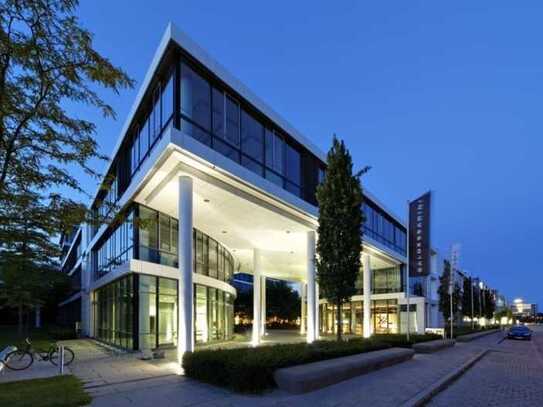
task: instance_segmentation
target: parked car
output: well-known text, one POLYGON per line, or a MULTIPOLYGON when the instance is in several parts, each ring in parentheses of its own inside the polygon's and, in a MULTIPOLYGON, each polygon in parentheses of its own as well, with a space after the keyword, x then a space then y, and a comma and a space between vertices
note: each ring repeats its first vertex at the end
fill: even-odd
POLYGON ((507 334, 507 338, 510 339, 514 339, 531 340, 532 335, 532 331, 527 327, 523 325, 515 325, 510 328, 507 334))

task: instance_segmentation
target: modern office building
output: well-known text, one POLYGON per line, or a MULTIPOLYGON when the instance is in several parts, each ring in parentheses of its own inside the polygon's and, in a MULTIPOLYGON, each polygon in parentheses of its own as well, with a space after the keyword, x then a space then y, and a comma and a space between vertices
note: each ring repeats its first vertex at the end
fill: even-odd
POLYGON ((512 302, 511 306, 511 310, 514 318, 535 318, 538 311, 537 304, 531 303, 527 303, 521 298, 517 298, 512 302))
MULTIPOLYGON (((178 29, 170 24, 164 35, 121 133, 103 181, 90 206, 97 221, 78 228, 69 239, 61 269, 80 282, 80 288, 60 306, 68 315, 75 310, 84 334, 126 349, 143 349, 177 345, 179 355, 201 343, 229 340, 232 336, 233 308, 236 292, 231 282, 234 272, 253 274, 254 310, 252 341, 258 345, 262 332, 265 276, 304 284, 303 331, 311 342, 321 333, 333 333, 335 308, 319 298, 314 261, 318 211, 314 190, 325 174, 325 155, 178 29)), ((345 332, 368 336, 373 332, 400 332, 406 329, 407 314, 404 274, 406 259, 406 229, 404 224, 366 190, 364 209, 367 219, 361 253, 363 266, 357 285, 358 293, 343 311, 345 332)), ((424 332, 424 297, 412 295, 410 308, 412 331, 424 332)))

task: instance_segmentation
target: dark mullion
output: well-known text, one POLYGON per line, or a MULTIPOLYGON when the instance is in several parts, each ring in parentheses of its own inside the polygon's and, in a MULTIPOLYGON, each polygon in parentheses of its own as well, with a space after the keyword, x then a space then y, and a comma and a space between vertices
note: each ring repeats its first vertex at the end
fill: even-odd
POLYGON ((174 71, 174 96, 173 107, 174 123, 174 127, 179 130, 181 128, 180 124, 181 100, 181 82, 180 78, 181 72, 181 61, 182 59, 179 52, 174 59, 175 66, 174 71))

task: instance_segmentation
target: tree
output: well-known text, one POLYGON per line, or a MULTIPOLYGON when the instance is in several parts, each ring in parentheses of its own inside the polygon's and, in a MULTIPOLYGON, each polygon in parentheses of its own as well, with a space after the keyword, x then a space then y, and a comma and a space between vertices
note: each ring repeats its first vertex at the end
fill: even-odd
POLYGON ((281 280, 267 279, 266 286, 266 317, 276 317, 280 319, 292 321, 297 319, 300 315, 301 311, 301 298, 297 291, 292 288, 286 281, 281 280))
POLYGON ((513 315, 513 314, 510 308, 502 308, 502 309, 496 312, 495 313, 495 317, 498 322, 501 323, 501 319, 504 318, 505 318, 507 322, 505 323, 509 323, 509 320, 512 319, 513 315))
MULTIPOLYGON (((93 48, 91 33, 80 26, 75 14, 78 0, 0 0, 0 255, 1 259, 0 280, 4 281, 3 288, 9 291, 7 273, 14 270, 23 275, 39 268, 52 269, 59 252, 52 239, 80 223, 86 214, 85 206, 68 195, 74 192, 84 193, 73 173, 74 168, 80 168, 92 176, 99 176, 89 165, 93 159, 106 159, 99 152, 94 136, 96 126, 72 111, 79 104, 95 107, 106 117, 114 117, 114 110, 96 93, 99 86, 117 93, 122 89, 133 86, 133 82, 124 71, 116 67, 93 48)), ((22 285, 20 298, 29 298, 32 288, 25 291, 22 285)), ((28 281, 21 274, 17 281, 28 281)))
POLYGON ((362 207, 363 198, 360 177, 369 170, 369 166, 354 175, 351 156, 343 143, 334 136, 332 146, 327 156, 327 167, 325 179, 317 188, 316 194, 319 207, 319 219, 316 266, 318 282, 324 298, 337 306, 337 341, 341 340, 342 333, 341 314, 341 305, 356 293, 355 284, 356 277, 360 271, 360 256, 361 252, 363 216, 362 207))
MULTIPOLYGON (((438 289, 439 299, 439 309, 443 315, 446 320, 450 320, 451 317, 450 312, 450 300, 451 296, 449 294, 449 280, 451 272, 450 271, 451 267, 449 262, 445 260, 444 269, 442 276, 440 276, 440 285, 438 289)), ((457 281, 454 281, 453 291, 452 296, 453 319, 458 312, 459 306, 461 299, 461 290, 459 285, 457 281)))
POLYGON ((474 286, 473 298, 474 302, 474 317, 476 318, 480 318, 482 317, 481 306, 482 308, 481 297, 481 291, 480 287, 476 284, 474 286))
POLYGON ((463 279, 462 306, 462 316, 472 318, 472 311, 474 312, 472 300, 473 288, 472 284, 473 284, 471 277, 467 277, 463 279))
POLYGON ((491 291, 492 290, 486 289, 484 289, 483 292, 484 299, 484 303, 483 316, 487 319, 491 319, 494 315, 495 309, 496 309, 494 296, 491 291))
POLYGON ((4 307, 17 309, 18 325, 18 333, 22 336, 24 316, 37 306, 42 306, 49 302, 50 298, 57 298, 59 290, 67 294, 69 287, 69 277, 63 273, 59 273, 58 269, 39 265, 30 257, 8 254, 0 257, 0 268, 2 271, 2 281, 0 285, 0 308, 4 307))
MULTIPOLYGON (((292 321, 298 318, 301 312, 301 300, 298 292, 291 287, 286 281, 268 278, 266 282, 266 314, 267 318, 272 317, 292 321)), ((237 315, 241 315, 248 318, 252 318, 253 312, 253 290, 239 290, 234 305, 234 310, 237 315)))

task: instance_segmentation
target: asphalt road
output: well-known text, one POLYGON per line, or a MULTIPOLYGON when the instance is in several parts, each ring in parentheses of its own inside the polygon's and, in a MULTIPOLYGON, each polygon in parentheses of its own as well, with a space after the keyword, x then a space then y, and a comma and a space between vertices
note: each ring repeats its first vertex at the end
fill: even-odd
POLYGON ((504 340, 498 339, 491 347, 491 351, 455 382, 432 400, 428 406, 460 406, 464 407, 473 406, 543 406, 543 326, 530 326, 534 333, 532 341, 504 340))

